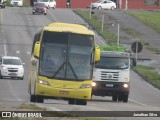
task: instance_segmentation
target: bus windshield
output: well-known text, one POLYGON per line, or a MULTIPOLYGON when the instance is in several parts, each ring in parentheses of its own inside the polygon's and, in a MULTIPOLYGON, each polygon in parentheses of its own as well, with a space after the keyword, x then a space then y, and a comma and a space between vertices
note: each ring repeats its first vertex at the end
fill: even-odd
POLYGON ((39 75, 41 75, 50 78, 68 80, 82 80, 91 79, 92 77, 92 72, 93 64, 91 64, 91 60, 90 60, 94 51, 92 49, 94 44, 93 37, 94 36, 89 35, 85 35, 72 33, 68 33, 50 32, 46 32, 44 31, 42 42, 40 58, 39 69, 39 75))
POLYGON ((129 67, 129 58, 125 58, 111 57, 101 57, 100 61, 95 65, 95 68, 108 69, 128 69, 129 67))

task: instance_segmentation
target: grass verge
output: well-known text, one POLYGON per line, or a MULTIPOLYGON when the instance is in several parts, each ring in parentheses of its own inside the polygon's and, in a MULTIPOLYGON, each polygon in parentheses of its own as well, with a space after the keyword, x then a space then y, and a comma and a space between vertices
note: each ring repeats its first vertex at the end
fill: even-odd
POLYGON ((147 25, 151 27, 157 31, 160 32, 160 26, 159 22, 160 18, 160 12, 154 12, 144 11, 146 12, 142 11, 128 11, 127 13, 135 17, 139 20, 146 24, 147 25))
POLYGON ((138 65, 134 68, 132 69, 139 74, 142 78, 154 86, 160 89, 160 73, 159 73, 152 67, 140 65, 138 65))

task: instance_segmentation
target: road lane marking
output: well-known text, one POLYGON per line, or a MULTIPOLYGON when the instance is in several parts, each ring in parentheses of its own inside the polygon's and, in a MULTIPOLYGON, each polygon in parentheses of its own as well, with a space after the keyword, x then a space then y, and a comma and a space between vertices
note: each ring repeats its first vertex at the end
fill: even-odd
POLYGON ((58 21, 54 15, 52 14, 50 10, 48 10, 51 15, 55 20, 56 21, 58 21))
POLYGON ((19 98, 15 93, 8 79, 8 82, 9 88, 12 94, 16 99, 16 100, 21 101, 23 100, 19 98))
POLYGON ((32 53, 28 51, 27 50, 27 54, 30 55, 32 53))
POLYGON ((150 106, 137 101, 130 99, 129 100, 129 101, 139 104, 146 107, 153 107, 155 106, 150 106))
POLYGON ((57 109, 53 107, 44 106, 39 104, 35 104, 38 106, 42 108, 45 108, 43 107, 53 110, 58 111, 62 111, 64 110, 57 109))
POLYGON ((21 53, 19 52, 21 51, 16 51, 17 54, 21 53))

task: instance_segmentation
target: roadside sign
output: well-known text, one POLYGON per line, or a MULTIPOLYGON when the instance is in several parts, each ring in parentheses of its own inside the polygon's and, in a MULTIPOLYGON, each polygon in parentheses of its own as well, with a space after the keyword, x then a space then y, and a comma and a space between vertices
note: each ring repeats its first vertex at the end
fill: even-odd
POLYGON ((131 48, 134 53, 140 53, 142 51, 143 47, 142 43, 141 42, 137 42, 137 41, 133 43, 132 42, 131 48))

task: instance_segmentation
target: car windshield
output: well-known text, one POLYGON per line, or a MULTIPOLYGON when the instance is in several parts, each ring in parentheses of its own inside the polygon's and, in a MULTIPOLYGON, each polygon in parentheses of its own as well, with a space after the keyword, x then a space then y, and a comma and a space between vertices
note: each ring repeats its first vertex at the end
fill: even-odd
POLYGON ((108 69, 128 69, 129 67, 129 58, 125 58, 111 57, 101 57, 100 61, 95 65, 95 68, 108 69))
POLYGON ((40 0, 37 2, 48 2, 48 0, 40 0))
POLYGON ((104 0, 99 0, 97 1, 96 2, 96 3, 100 3, 104 0))
POLYGON ((17 2, 22 0, 11 0, 13 1, 17 1, 17 2))
POLYGON ((41 3, 35 3, 34 6, 45 6, 45 4, 41 3))
POLYGON ((6 65, 21 65, 21 61, 18 59, 3 59, 3 64, 6 65))

